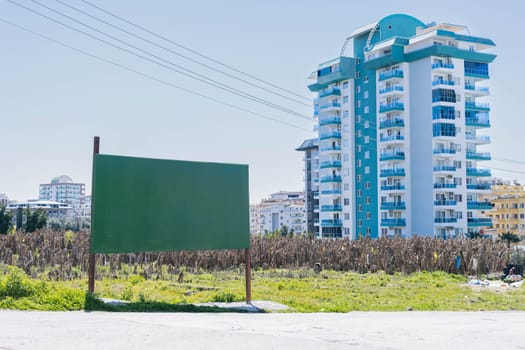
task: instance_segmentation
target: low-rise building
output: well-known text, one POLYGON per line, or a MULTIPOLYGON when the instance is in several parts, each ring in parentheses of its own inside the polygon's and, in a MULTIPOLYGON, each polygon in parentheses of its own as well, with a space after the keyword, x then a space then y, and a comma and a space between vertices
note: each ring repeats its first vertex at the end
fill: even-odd
POLYGON ((491 189, 491 193, 485 197, 492 205, 492 209, 484 214, 492 219, 493 226, 491 227, 499 234, 510 232, 519 235, 525 235, 525 194, 524 187, 520 184, 516 182, 512 183, 508 182, 496 181, 491 189))
POLYGON ((65 203, 61 203, 53 201, 41 200, 27 200, 29 201, 18 203, 11 203, 7 205, 7 210, 15 212, 19 209, 27 209, 34 210, 41 209, 47 213, 47 217, 63 217, 72 215, 72 209, 69 205, 65 203))
POLYGON ((307 232, 306 211, 304 196, 303 192, 290 192, 283 191, 270 195, 270 198, 264 199, 258 204, 250 206, 250 230, 252 234, 263 234, 285 229, 290 233, 297 234, 303 234, 307 232))

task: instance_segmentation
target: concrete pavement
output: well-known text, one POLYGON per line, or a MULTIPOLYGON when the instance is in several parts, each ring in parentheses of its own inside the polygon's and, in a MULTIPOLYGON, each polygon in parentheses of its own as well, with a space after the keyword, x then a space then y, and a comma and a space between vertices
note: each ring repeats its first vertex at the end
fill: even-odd
POLYGON ((356 312, 341 314, 318 313, 314 314, 274 313, 261 314, 257 313, 116 313, 94 312, 27 312, 2 310, 0 314, 0 350, 28 349, 37 350, 72 349, 76 350, 93 349, 310 349, 525 349, 525 339, 523 330, 525 325, 525 312, 356 312))

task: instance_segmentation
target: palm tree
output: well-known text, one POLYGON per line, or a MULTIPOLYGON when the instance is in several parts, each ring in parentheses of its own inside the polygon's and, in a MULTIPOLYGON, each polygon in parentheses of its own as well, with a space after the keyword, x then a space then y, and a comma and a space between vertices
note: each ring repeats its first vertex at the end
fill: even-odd
POLYGON ((507 243, 508 248, 510 248, 511 243, 516 243, 520 241, 520 237, 517 235, 511 232, 505 232, 507 233, 502 233, 500 236, 500 240, 508 242, 507 243))

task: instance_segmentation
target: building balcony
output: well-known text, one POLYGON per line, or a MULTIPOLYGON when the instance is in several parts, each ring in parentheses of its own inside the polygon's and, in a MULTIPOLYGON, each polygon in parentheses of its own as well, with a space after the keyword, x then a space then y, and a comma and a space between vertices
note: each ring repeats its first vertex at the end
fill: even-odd
POLYGON ((388 218, 386 219, 382 218, 381 221, 381 226, 396 227, 405 227, 406 225, 406 219, 404 218, 388 218))
POLYGON ((342 190, 323 190, 325 191, 321 191, 321 195, 330 196, 338 196, 342 194, 342 190))
POLYGON ((341 227, 342 225, 342 220, 336 219, 325 219, 321 220, 321 226, 328 227, 341 227))
POLYGON ((314 211, 319 211, 319 205, 314 205, 313 208, 314 211))
POLYGON ((390 86, 379 89, 379 94, 382 95, 395 95, 400 94, 404 91, 404 87, 401 85, 394 85, 390 86))
POLYGON ((339 160, 335 160, 331 161, 327 161, 321 162, 320 167, 321 169, 330 168, 340 168, 341 166, 341 161, 339 160))
POLYGON ((319 191, 314 191, 313 193, 313 197, 314 199, 318 199, 319 197, 319 191))
POLYGON ((490 144, 491 141, 490 136, 486 135, 481 135, 477 136, 475 135, 467 134, 466 136, 466 140, 472 143, 479 144, 490 144))
POLYGON ((380 187, 381 191, 403 191, 406 189, 404 185, 384 185, 380 187))
POLYGON ((400 69, 393 69, 395 70, 383 71, 385 72, 380 72, 379 77, 378 76, 379 81, 383 81, 391 79, 399 79, 403 78, 404 75, 402 70, 400 69))
POLYGON ((472 94, 483 96, 489 95, 490 93, 490 91, 488 87, 477 87, 474 85, 467 85, 466 83, 465 88, 466 92, 472 94))
POLYGON ((471 68, 469 69, 465 69, 465 73, 464 73, 466 77, 470 77, 475 78, 480 80, 483 79, 487 79, 491 78, 489 76, 488 69, 475 69, 471 68))
POLYGON ((492 226, 492 219, 490 218, 468 218, 467 221, 469 227, 480 226, 492 226))
POLYGON ((456 171, 456 167, 454 166, 434 166, 433 168, 434 172, 451 172, 456 171))
POLYGON ((325 176, 320 179, 320 182, 323 183, 340 182, 342 181, 341 176, 335 176, 331 175, 329 176, 325 176))
POLYGON ((466 117, 465 120, 466 126, 470 126, 483 128, 486 127, 490 127, 490 122, 488 117, 466 117))
POLYGON ((380 209, 381 210, 405 210, 406 208, 406 203, 402 201, 396 201, 392 202, 381 202, 380 209))
POLYGON ((472 168, 467 168, 466 171, 467 176, 486 177, 490 177, 491 175, 490 169, 472 168))
POLYGON ((491 160, 491 156, 489 152, 466 152, 466 159, 473 160, 491 160))
POLYGON ((465 102, 465 109, 471 111, 488 111, 490 110, 490 106, 489 103, 483 103, 469 102, 465 102))
POLYGON ((448 63, 436 62, 432 64, 432 69, 435 70, 449 70, 454 69, 454 64, 450 63, 448 63))
POLYGON ((333 124, 340 124, 341 122, 341 118, 338 116, 330 115, 332 116, 321 117, 319 120, 319 125, 322 126, 333 124))
POLYGON ((341 146, 337 146, 338 145, 334 146, 322 147, 320 149, 321 152, 336 152, 341 151, 341 146))
POLYGON ((489 183, 481 183, 477 184, 467 184, 467 190, 486 191, 490 191, 491 189, 491 184, 489 183))
POLYGON ((493 208, 493 204, 489 202, 483 201, 468 201, 467 204, 467 209, 476 210, 490 210, 493 208))
POLYGON ((313 220, 314 224, 315 225, 319 225, 319 219, 315 219, 313 220))
POLYGON ((380 142, 388 142, 395 143, 395 141, 404 141, 405 139, 404 135, 393 135, 389 136, 384 136, 380 137, 380 142))
POLYGON ((402 177, 406 175, 405 173, 405 169, 403 168, 395 168, 397 169, 391 168, 387 168, 385 169, 381 169, 380 172, 380 177, 402 177))
POLYGON ((342 206, 340 205, 322 205, 321 207, 321 211, 325 212, 329 212, 336 211, 338 212, 342 211, 342 206))
POLYGON ((396 127, 404 127, 404 119, 400 118, 391 118, 393 119, 388 119, 380 120, 380 124, 379 127, 380 129, 396 127))
POLYGON ((333 139, 341 139, 341 132, 339 131, 331 131, 333 132, 324 133, 320 135, 320 140, 333 139))
POLYGON ((433 152, 434 155, 454 155, 456 154, 456 150, 454 149, 445 149, 439 148, 441 149, 434 149, 433 152))
POLYGON ((404 103, 400 102, 391 102, 393 103, 381 104, 380 105, 379 112, 382 113, 387 113, 393 111, 403 111, 404 109, 404 103))
POLYGON ((399 152, 385 152, 380 154, 380 161, 397 160, 404 160, 405 158, 405 152, 397 151, 399 152))
POLYGON ((341 105, 339 102, 335 102, 335 101, 330 103, 324 104, 319 106, 319 111, 326 111, 334 109, 338 109, 342 106, 341 105))
POLYGON ((434 206, 453 206, 457 205, 457 201, 455 200, 435 200, 434 202, 434 206))
POLYGON ((434 183, 433 187, 435 188, 433 189, 453 189, 457 188, 457 184, 453 183, 434 183))
POLYGON ((437 223, 457 223, 458 219, 457 218, 449 217, 442 217, 438 218, 434 218, 434 222, 437 223))
POLYGON ((438 79, 432 81, 432 86, 437 86, 441 85, 448 86, 454 86, 455 84, 456 83, 452 80, 438 79))
POLYGON ((339 96, 341 95, 341 91, 339 87, 334 87, 336 86, 328 88, 327 88, 319 92, 319 98, 322 98, 330 96, 339 96))

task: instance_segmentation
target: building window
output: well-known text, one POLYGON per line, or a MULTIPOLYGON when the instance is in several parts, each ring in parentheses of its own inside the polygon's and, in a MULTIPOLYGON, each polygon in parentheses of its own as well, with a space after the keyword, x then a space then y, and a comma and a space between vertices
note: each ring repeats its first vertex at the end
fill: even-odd
POLYGON ((346 184, 343 185, 344 191, 349 191, 349 184, 344 183, 346 184))
POLYGON ((364 170, 365 174, 369 174, 370 172, 370 167, 368 166, 366 166, 364 170))
POLYGON ((357 175, 356 180, 356 182, 360 183, 362 180, 362 176, 361 175, 357 175))
POLYGON ((364 83, 368 83, 368 76, 364 76, 364 83))
MULTIPOLYGON (((364 128, 369 128, 369 124, 370 124, 368 120, 367 119, 364 123, 364 128)), ((365 107, 365 111, 366 109, 368 107, 365 107)))
POLYGON ((360 79, 360 72, 358 72, 360 71, 356 72, 356 79, 360 79))
POLYGON ((344 201, 344 205, 349 205, 350 203, 349 198, 344 198, 343 203, 344 201))
POLYGON ((363 224, 362 220, 358 220, 358 227, 362 227, 363 225, 363 224))
POLYGON ((344 110, 343 113, 343 118, 348 118, 349 114, 348 110, 344 110))
POLYGON ((364 113, 367 114, 369 113, 369 106, 365 106, 364 109, 364 113))
POLYGON ((342 88, 345 89, 347 89, 349 84, 348 81, 344 81, 346 82, 343 82, 342 88))
POLYGON ((349 220, 350 218, 350 214, 348 213, 344 213, 344 218, 345 220, 349 220))
POLYGON ((358 212, 362 212, 362 205, 360 204, 357 206, 358 212))
POLYGON ((348 96, 344 96, 343 99, 343 103, 348 103, 348 96))
POLYGON ((370 98, 369 97, 369 91, 365 90, 367 91, 364 91, 364 93, 363 97, 366 99, 370 98))
POLYGON ((361 152, 361 145, 357 144, 359 145, 356 145, 356 152, 361 152))
POLYGON ((365 159, 369 159, 370 157, 370 151, 365 151, 364 156, 365 159))
POLYGON ((356 94, 359 94, 361 91, 361 87, 360 86, 356 86, 356 94))
POLYGON ((371 198, 370 197, 366 197, 365 200, 365 204, 370 204, 371 202, 371 198))
POLYGON ((360 190, 357 190, 357 197, 361 197, 362 195, 362 190, 358 189, 360 190))
POLYGON ((365 189, 370 189, 370 182, 365 182, 365 189))
POLYGON ((357 108, 360 108, 361 106, 361 100, 357 100, 357 108))
POLYGON ((364 143, 367 144, 369 143, 370 139, 370 137, 369 136, 365 136, 364 139, 364 143))
POLYGON ((370 212, 366 212, 366 219, 371 219, 371 213, 370 212))
POLYGON ((358 168, 362 166, 362 162, 359 158, 357 161, 357 166, 358 168))
POLYGON ((343 156, 344 161, 349 161, 349 154, 348 153, 344 153, 343 156))

